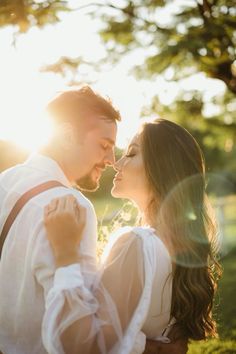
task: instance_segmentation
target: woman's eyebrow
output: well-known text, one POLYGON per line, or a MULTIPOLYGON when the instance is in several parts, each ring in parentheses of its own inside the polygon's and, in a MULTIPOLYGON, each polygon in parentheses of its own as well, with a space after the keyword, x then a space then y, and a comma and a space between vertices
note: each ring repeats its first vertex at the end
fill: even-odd
POLYGON ((128 149, 132 147, 138 147, 140 146, 136 143, 131 143, 128 147, 128 149))

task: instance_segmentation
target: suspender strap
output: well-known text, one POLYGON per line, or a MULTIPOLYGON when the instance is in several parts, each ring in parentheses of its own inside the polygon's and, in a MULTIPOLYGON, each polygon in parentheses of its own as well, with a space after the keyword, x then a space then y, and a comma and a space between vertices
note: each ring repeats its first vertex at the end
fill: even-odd
POLYGON ((0 259, 1 257, 2 249, 7 236, 10 229, 17 216, 26 203, 32 198, 37 195, 47 190, 57 187, 65 187, 63 184, 57 181, 48 181, 35 187, 31 189, 22 195, 18 200, 14 206, 6 220, 1 233, 0 238, 0 259))

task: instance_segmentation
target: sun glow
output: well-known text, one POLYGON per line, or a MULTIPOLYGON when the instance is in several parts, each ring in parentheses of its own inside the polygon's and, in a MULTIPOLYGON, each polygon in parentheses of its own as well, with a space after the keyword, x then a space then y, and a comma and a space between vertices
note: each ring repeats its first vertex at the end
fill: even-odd
MULTIPOLYGON (((5 140, 10 140, 31 151, 37 150, 40 146, 46 143, 51 133, 51 125, 45 114, 43 115, 42 107, 38 106, 36 101, 32 99, 31 95, 27 96, 25 92, 12 90, 6 100, 0 107, 1 127, 1 138, 5 140)), ((36 96, 37 94, 37 88, 32 86, 30 87, 36 96)))
MULTIPOLYGON (((25 36, 16 48, 9 46, 7 51, 3 57, 3 64, 0 68, 0 93, 1 97, 0 112, 0 122, 1 126, 0 135, 0 139, 11 141, 30 151, 35 151, 41 146, 46 143, 52 132, 52 127, 49 120, 43 110, 47 103, 54 95, 58 91, 65 89, 65 80, 54 73, 43 73, 39 71, 40 64, 38 47, 34 41, 30 41, 30 45, 26 45, 25 41, 28 43, 31 33, 25 36)), ((97 91, 105 96, 109 96, 120 111, 123 119, 119 125, 117 142, 119 147, 124 147, 137 129, 141 104, 143 100, 142 93, 135 79, 126 75, 123 71, 118 68, 114 68, 110 73, 101 73, 98 81, 92 87, 97 91), (114 88, 114 82, 120 83, 114 88)))
POLYGON ((52 127, 50 122, 43 110, 54 86, 50 81, 50 75, 47 83, 43 74, 39 72, 32 58, 32 52, 34 52, 34 45, 27 47, 22 50, 18 50, 13 47, 7 47, 8 51, 4 53, 1 59, 0 76, 0 95, 1 99, 0 110, 0 139, 11 141, 30 151, 35 151, 42 145, 46 143, 51 134, 52 127))
MULTIPOLYGON (((31 116, 24 116, 24 120, 20 121, 11 119, 12 120, 7 120, 1 125, 3 130, 4 134, 2 134, 4 140, 9 140, 7 141, 13 142, 25 149, 31 152, 37 151, 40 147, 47 143, 51 135, 51 126, 49 122, 48 122, 42 117, 39 118, 40 123, 36 122, 32 122, 31 116)), ((14 116, 18 115, 17 111, 14 116)))
MULTIPOLYGON (((0 30, 0 51, 1 55, 0 76, 0 139, 12 141, 31 151, 36 150, 47 141, 50 136, 52 127, 43 112, 43 108, 56 92, 65 89, 69 79, 54 73, 43 73, 39 71, 41 67, 51 63, 55 63, 62 55, 74 58, 81 56, 90 61, 96 61, 104 57, 104 48, 97 32, 99 27, 98 23, 80 11, 61 15, 61 22, 52 26, 47 26, 41 30, 35 27, 18 37, 15 46, 12 43, 14 30, 9 27, 0 30)), ((152 96, 158 96, 162 104, 169 104, 177 95, 179 87, 176 83, 165 81, 164 77, 159 77, 154 80, 138 80, 131 76, 129 72, 134 63, 139 64, 136 60, 141 60, 140 55, 134 53, 119 64, 114 66, 108 71, 101 72, 95 71, 87 72, 93 81, 92 87, 104 96, 109 96, 121 113, 122 121, 119 125, 117 143, 118 147, 125 147, 140 125, 140 118, 142 107, 150 105, 152 96)), ((202 87, 207 87, 208 95, 212 92, 215 94, 224 88, 213 79, 211 86, 205 77, 199 76, 183 82, 184 88, 202 89, 202 87)), ((78 73, 78 82, 81 79, 78 73)))

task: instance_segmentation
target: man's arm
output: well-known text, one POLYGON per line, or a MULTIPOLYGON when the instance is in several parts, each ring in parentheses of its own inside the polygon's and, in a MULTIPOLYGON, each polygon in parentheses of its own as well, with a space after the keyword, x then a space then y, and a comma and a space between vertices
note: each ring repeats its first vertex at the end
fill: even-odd
MULTIPOLYGON (((52 286, 54 274, 56 269, 55 264, 55 259, 49 242, 47 238, 44 220, 43 209, 40 208, 37 216, 39 221, 35 225, 34 229, 32 229, 33 237, 31 261, 31 268, 32 274, 35 278, 36 282, 41 285, 44 291, 45 300, 49 290, 52 286)), ((96 259, 97 225, 96 215, 92 204, 76 191, 71 191, 74 193, 66 193, 68 194, 72 194, 85 206, 87 215, 87 221, 82 234, 82 240, 77 251, 81 259, 86 258, 86 264, 90 263, 91 267, 95 267, 96 259)), ((81 270, 83 271, 83 260, 81 270)))

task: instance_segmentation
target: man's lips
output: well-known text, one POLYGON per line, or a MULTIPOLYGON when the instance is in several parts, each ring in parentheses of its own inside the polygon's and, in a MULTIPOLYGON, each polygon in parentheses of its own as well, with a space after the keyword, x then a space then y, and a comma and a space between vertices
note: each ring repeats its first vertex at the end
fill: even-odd
POLYGON ((95 169, 96 170, 102 173, 105 169, 106 168, 102 167, 96 166, 95 169))

